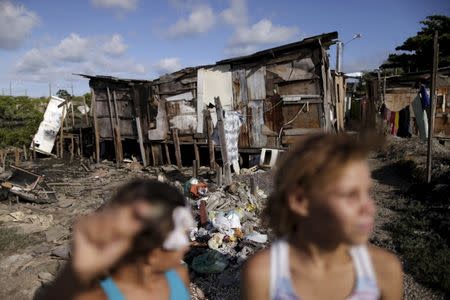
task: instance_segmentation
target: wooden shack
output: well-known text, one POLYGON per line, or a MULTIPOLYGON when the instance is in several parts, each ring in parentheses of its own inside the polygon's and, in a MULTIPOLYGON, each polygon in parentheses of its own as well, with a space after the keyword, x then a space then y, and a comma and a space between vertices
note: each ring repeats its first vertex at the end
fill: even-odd
POLYGON ((146 162, 146 157, 147 131, 149 130, 151 115, 156 113, 151 111, 151 107, 149 106, 151 90, 151 81, 147 80, 126 79, 122 79, 109 76, 95 76, 80 74, 79 75, 89 79, 89 85, 91 89, 92 99, 92 111, 95 140, 95 154, 97 161, 111 153, 110 149, 114 150, 114 157, 119 164, 123 159, 126 152, 130 149, 130 152, 136 152, 141 155, 144 162, 146 162))
POLYGON ((110 77, 82 75, 89 78, 95 104, 94 113, 99 131, 97 141, 113 141, 115 145, 124 139, 139 140, 138 133, 133 121, 138 116, 144 137, 142 141, 147 160, 155 164, 176 162, 180 166, 185 161, 190 162, 191 157, 183 159, 182 155, 193 155, 198 162, 209 164, 212 168, 215 163, 215 152, 221 150, 212 141, 212 131, 217 122, 215 97, 219 97, 223 111, 231 111, 239 113, 242 119, 239 135, 239 152, 244 155, 261 152, 261 148, 285 149, 302 135, 323 131, 342 130, 345 92, 345 80, 342 74, 336 73, 330 69, 327 51, 338 37, 337 32, 331 32, 245 56, 222 60, 213 65, 186 68, 151 81, 141 80, 124 80, 110 77), (208 153, 210 159, 204 159, 203 153, 208 153))

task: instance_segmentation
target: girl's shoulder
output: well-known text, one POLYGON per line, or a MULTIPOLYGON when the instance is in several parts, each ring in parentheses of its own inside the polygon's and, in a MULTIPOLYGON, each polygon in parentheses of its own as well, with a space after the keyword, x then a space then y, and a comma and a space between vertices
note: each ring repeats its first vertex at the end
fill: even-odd
POLYGON ((396 255, 387 250, 378 247, 374 245, 368 245, 367 248, 371 258, 376 273, 382 273, 380 274, 391 273, 397 273, 401 274, 402 270, 401 262, 396 255))
POLYGON ((401 299, 403 292, 403 276, 402 265, 400 261, 396 255, 386 250, 373 245, 367 245, 368 251, 371 258, 376 277, 377 283, 382 295, 384 295, 382 299, 401 299))

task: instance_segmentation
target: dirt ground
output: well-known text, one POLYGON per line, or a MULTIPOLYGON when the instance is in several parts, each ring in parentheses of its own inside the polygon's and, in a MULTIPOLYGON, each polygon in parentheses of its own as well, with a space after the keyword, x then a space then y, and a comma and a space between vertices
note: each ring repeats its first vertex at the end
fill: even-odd
MULTIPOLYGON (((57 183, 52 187, 55 189, 58 201, 52 204, 36 204, 23 202, 10 204, 6 201, 0 202, 0 280, 0 299, 31 299, 36 291, 44 284, 51 280, 68 258, 70 232, 71 226, 76 217, 90 212, 96 209, 109 199, 116 188, 126 180, 139 176, 155 178, 163 172, 158 168, 150 168, 142 170, 139 166, 131 164, 127 167, 117 168, 109 162, 89 166, 90 170, 86 171, 76 161, 72 164, 56 159, 39 159, 36 163, 28 162, 21 166, 43 175, 47 183, 57 183)), ((403 178, 392 169, 392 162, 379 158, 372 158, 370 162, 375 183, 373 195, 378 207, 375 229, 370 242, 395 252, 395 242, 387 226, 399 217, 400 212, 394 208, 405 204, 404 194, 410 185, 410 181, 403 178)), ((199 275, 192 272, 191 292, 194 299, 239 299, 239 265, 226 269, 222 274, 210 275, 199 275)), ((406 274, 404 279, 405 291, 405 299, 445 299, 443 294, 419 284, 411 275, 406 274)), ((271 189, 271 172, 262 172, 255 175, 244 175, 239 180, 243 182, 249 182, 249 176, 256 176, 256 184, 268 194, 271 189)), ((190 177, 188 168, 184 173, 174 173, 170 179, 179 181, 178 186, 190 177)))

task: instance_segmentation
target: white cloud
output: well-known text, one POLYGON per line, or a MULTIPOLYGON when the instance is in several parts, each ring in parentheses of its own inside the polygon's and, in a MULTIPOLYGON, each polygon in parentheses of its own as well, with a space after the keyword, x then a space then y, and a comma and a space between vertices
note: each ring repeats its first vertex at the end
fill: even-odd
POLYGON ((83 38, 79 36, 79 35, 75 33, 71 33, 68 37, 63 39, 53 50, 56 57, 64 61, 75 62, 80 62, 84 60, 88 54, 89 42, 87 38, 83 38))
POLYGON ((288 41, 297 35, 299 31, 297 27, 291 27, 274 25, 269 19, 263 19, 250 27, 246 26, 238 26, 235 31, 234 35, 232 37, 226 50, 230 54, 248 54, 257 50, 260 46, 273 44, 274 43, 279 43, 288 41))
POLYGON ((232 46, 255 45, 262 44, 267 44, 279 42, 283 42, 291 38, 298 33, 298 29, 295 27, 289 27, 273 25, 271 21, 267 19, 263 19, 250 27, 241 27, 236 30, 235 34, 232 38, 230 42, 232 46))
POLYGON ((91 2, 94 6, 98 7, 107 8, 115 8, 127 10, 134 10, 136 9, 138 0, 91 0, 91 2))
POLYGON ((35 48, 33 48, 24 55, 19 61, 16 66, 16 70, 19 72, 24 73, 31 72, 35 72, 47 67, 48 64, 46 55, 45 54, 42 50, 35 48))
POLYGON ((171 37, 189 36, 198 35, 204 33, 208 31, 213 27, 216 22, 216 17, 210 6, 202 6, 198 6, 192 10, 188 18, 183 18, 179 20, 173 25, 169 28, 168 32, 171 37))
POLYGON ((180 58, 173 57, 171 58, 166 58, 162 59, 157 63, 154 66, 155 71, 160 75, 171 73, 180 69, 181 69, 181 65, 179 59, 180 58))
POLYGON ((33 48, 26 53, 16 62, 14 70, 14 77, 24 80, 41 81, 61 80, 69 78, 73 79, 72 73, 104 74, 129 77, 138 74, 142 76, 146 71, 144 66, 130 58, 124 56, 126 48, 121 35, 114 35, 107 38, 103 37, 83 37, 75 33, 73 33, 53 46, 42 48, 33 48), (115 44, 121 47, 112 48, 110 47, 115 44))
POLYGON ((247 24, 248 20, 247 9, 247 5, 245 0, 231 0, 230 7, 221 12, 221 16, 225 22, 226 23, 233 26, 243 26, 247 24))
POLYGON ((15 5, 9 1, 0 1, 0 48, 11 50, 20 47, 24 40, 30 33, 35 26, 39 23, 39 18, 35 13, 27 9, 22 5, 15 5))
POLYGON ((128 47, 125 43, 124 44, 123 37, 119 34, 114 34, 109 41, 106 42, 103 48, 103 51, 108 54, 115 56, 119 56, 123 54, 124 54, 128 47))

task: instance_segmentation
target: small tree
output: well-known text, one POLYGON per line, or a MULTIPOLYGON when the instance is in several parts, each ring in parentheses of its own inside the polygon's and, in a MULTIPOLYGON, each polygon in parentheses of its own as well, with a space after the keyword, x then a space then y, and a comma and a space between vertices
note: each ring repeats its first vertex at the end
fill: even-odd
POLYGON ((66 90, 62 89, 61 89, 57 91, 56 95, 60 98, 62 98, 68 100, 72 97, 71 96, 66 90))
POLYGON ((402 45, 395 48, 395 50, 401 52, 390 54, 386 62, 380 67, 385 69, 392 68, 400 68, 405 72, 431 70, 432 66, 434 32, 437 30, 439 35, 439 67, 450 66, 450 17, 441 15, 427 16, 425 20, 420 22, 423 25, 421 30, 416 35, 406 39, 402 45))

